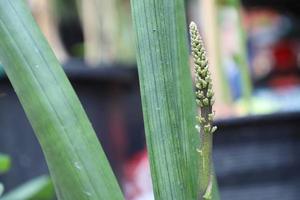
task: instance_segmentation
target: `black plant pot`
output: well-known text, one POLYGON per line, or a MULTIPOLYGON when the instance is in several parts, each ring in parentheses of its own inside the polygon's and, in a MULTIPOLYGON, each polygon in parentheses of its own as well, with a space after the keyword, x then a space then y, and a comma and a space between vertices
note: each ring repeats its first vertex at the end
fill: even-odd
POLYGON ((267 199, 278 200, 298 200, 300 196, 300 138, 300 131, 299 127, 300 119, 300 113, 281 113, 263 116, 252 116, 243 118, 219 121, 217 123, 219 127, 219 131, 215 134, 214 147, 214 157, 216 172, 218 176, 222 199, 227 200, 263 200, 267 199))
MULTIPOLYGON (((141 106, 137 74, 136 68, 121 65, 107 66, 101 66, 101 68, 88 68, 83 62, 76 60, 72 60, 65 64, 65 70, 88 115, 117 176, 120 178, 121 174, 121 163, 134 152, 143 149, 145 143, 137 141, 144 141, 143 127, 141 106)), ((12 168, 8 173, 0 176, 0 182, 3 182, 7 190, 9 190, 18 185, 32 178, 42 174, 48 173, 48 171, 44 158, 37 140, 21 106, 7 78, 1 78, 0 84, 0 152, 9 154, 12 158, 12 168)))

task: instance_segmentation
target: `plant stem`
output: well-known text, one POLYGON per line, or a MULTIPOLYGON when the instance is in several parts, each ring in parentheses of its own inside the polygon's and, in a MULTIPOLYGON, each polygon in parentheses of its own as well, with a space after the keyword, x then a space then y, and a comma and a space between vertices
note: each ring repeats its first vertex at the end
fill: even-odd
POLYGON ((212 124, 214 115, 212 111, 212 105, 215 103, 213 98, 214 94, 212 87, 212 82, 209 70, 209 66, 204 45, 197 28, 196 24, 193 21, 190 25, 190 31, 191 41, 192 53, 194 60, 195 77, 196 89, 196 101, 200 109, 200 116, 197 117, 199 123, 196 127, 200 133, 201 142, 201 146, 199 146, 198 151, 200 155, 201 160, 200 181, 200 198, 207 199, 212 199, 212 192, 214 176, 213 174, 212 159, 212 146, 213 134, 216 130, 216 127, 212 124))

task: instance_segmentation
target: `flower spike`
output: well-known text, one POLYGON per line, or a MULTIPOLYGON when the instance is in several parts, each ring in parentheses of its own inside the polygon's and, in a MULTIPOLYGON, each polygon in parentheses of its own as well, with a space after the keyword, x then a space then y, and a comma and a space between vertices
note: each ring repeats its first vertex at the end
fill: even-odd
POLYGON ((190 25, 191 45, 192 53, 194 61, 194 67, 196 87, 196 103, 200 106, 201 110, 200 118, 202 119, 200 125, 206 131, 203 131, 207 134, 213 133, 217 129, 212 125, 213 117, 214 115, 212 111, 212 107, 214 102, 214 93, 212 89, 212 81, 211 76, 209 71, 209 67, 208 60, 206 56, 206 51, 203 42, 196 25, 193 21, 190 25))

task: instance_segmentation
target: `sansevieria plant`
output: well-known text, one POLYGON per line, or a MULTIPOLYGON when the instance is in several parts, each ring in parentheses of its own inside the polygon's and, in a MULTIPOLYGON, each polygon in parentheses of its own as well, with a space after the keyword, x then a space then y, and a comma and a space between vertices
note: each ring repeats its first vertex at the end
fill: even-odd
MULTIPOLYGON (((137 45, 137 58, 147 144, 150 161, 155 200, 180 200, 219 199, 211 158, 212 142, 212 135, 216 128, 212 125, 213 115, 212 109, 213 101, 213 94, 207 60, 201 39, 194 23, 190 25, 192 54, 194 58, 196 78, 196 100, 189 68, 187 34, 184 6, 184 0, 131 0, 131 6, 137 45), (197 104, 200 108, 200 114, 197 118, 197 104)), ((55 188, 58 199, 67 200, 124 200, 123 195, 94 131, 76 95, 63 70, 37 26, 24 0, 1 0, 0 5, 0 59, 40 143, 44 153, 55 188)))

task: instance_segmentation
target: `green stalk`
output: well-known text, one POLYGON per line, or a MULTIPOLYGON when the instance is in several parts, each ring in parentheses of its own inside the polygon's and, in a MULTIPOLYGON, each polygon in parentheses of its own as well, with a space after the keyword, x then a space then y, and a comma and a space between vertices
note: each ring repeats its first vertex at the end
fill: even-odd
POLYGON ((212 107, 214 103, 214 93, 212 87, 212 81, 211 76, 209 70, 209 66, 203 42, 197 28, 196 24, 193 21, 190 25, 190 31, 191 41, 192 53, 194 60, 195 79, 196 87, 196 101, 200 109, 200 114, 197 118, 199 123, 196 127, 200 133, 201 141, 201 145, 198 149, 201 158, 200 183, 200 193, 203 199, 213 199, 213 188, 217 189, 216 188, 216 183, 213 171, 212 156, 213 133, 216 131, 217 127, 213 126, 213 122, 214 114, 212 110, 212 107))
POLYGON ((108 162, 94 131, 74 91, 65 74, 33 19, 26 5, 23 0, 1 0, 0 5, 0 59, 9 78, 15 90, 39 141, 47 161, 51 176, 59 199, 68 200, 82 200, 87 199, 102 200, 118 200, 123 199, 123 196, 108 162))
POLYGON ((155 198, 157 200, 194 200, 198 198, 199 192, 199 156, 196 150, 200 143, 198 134, 194 127, 196 123, 196 109, 188 61, 188 56, 187 35, 184 2, 183 0, 131 0, 134 26, 136 34, 137 56, 144 120, 147 144, 150 161, 152 179, 155 198))

